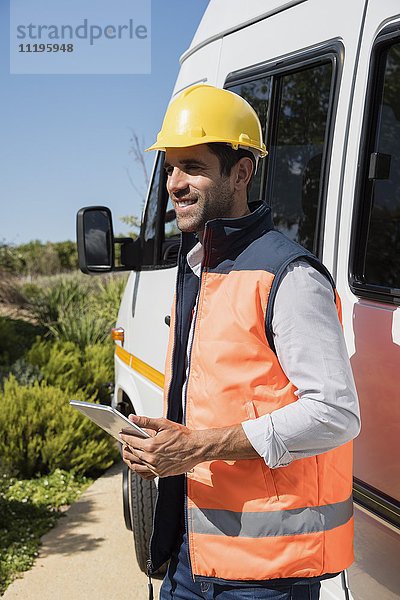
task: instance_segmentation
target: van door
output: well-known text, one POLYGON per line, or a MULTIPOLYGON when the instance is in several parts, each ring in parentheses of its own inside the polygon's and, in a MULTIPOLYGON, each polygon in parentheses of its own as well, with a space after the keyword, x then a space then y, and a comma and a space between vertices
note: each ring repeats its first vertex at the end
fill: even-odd
POLYGON ((175 213, 167 194, 165 184, 166 179, 163 167, 163 153, 159 153, 156 159, 141 227, 141 238, 143 261, 147 266, 141 271, 131 275, 120 309, 117 324, 125 329, 125 340, 123 351, 117 348, 116 363, 116 386, 121 386, 130 398, 137 413, 157 417, 162 414, 162 395, 164 380, 164 363, 169 331, 165 318, 169 316, 175 286, 177 257, 179 246, 179 232, 176 226, 175 213), (119 361, 126 361, 130 367, 129 372, 134 381, 133 385, 126 381, 126 369, 119 369, 119 361), (134 390, 129 393, 128 388, 134 390))
POLYGON ((400 416, 400 395, 398 383, 398 373, 400 362, 400 202, 400 8, 398 2, 378 0, 369 3, 359 61, 360 67, 357 77, 352 117, 352 124, 362 123, 362 129, 356 133, 354 125, 349 132, 349 152, 346 162, 348 166, 342 204, 342 214, 338 256, 338 279, 343 305, 348 344, 351 350, 351 360, 360 400, 362 423, 361 433, 355 441, 355 480, 360 498, 380 514, 400 525, 400 467, 397 457, 400 416), (353 214, 350 199, 353 195, 355 199, 353 214))
POLYGON ((400 5, 394 0, 370 0, 366 14, 348 133, 348 150, 344 157, 345 170, 337 254, 337 283, 342 300, 344 329, 360 401, 361 415, 361 432, 354 442, 354 497, 359 504, 369 511, 355 509, 355 538, 356 564, 349 570, 351 587, 355 595, 366 600, 397 597, 400 586, 398 559, 400 548, 400 468, 398 457, 400 422, 399 368, 400 364, 400 64, 400 5), (387 522, 396 527, 385 526, 387 522))

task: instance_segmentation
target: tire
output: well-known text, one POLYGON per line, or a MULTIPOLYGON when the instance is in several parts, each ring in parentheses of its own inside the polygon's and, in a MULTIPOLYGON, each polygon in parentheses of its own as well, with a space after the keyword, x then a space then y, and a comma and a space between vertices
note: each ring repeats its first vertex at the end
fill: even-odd
MULTIPOLYGON (((130 508, 130 519, 132 527, 136 557, 140 569, 147 574, 147 562, 149 558, 149 549, 150 541, 153 525, 153 518, 155 505, 157 494, 157 489, 154 481, 147 481, 142 478, 128 469, 128 480, 130 483, 130 500, 129 504, 130 508)), ((166 574, 166 566, 162 566, 152 577, 161 578, 166 574)))
POLYGON ((128 465, 124 464, 122 474, 122 489, 123 509, 123 513, 125 525, 128 530, 132 532, 132 526, 130 504, 130 478, 128 465))

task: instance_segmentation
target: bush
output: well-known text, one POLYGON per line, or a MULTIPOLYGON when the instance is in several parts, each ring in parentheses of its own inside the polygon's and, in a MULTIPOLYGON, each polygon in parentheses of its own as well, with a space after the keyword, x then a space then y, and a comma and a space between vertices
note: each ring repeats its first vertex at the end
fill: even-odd
POLYGON ((80 304, 71 306, 64 310, 60 310, 57 322, 49 326, 48 328, 54 339, 73 342, 83 350, 86 346, 105 342, 110 335, 110 331, 115 321, 109 316, 98 315, 91 305, 85 301, 80 304))
POLYGON ((33 345, 37 336, 40 332, 40 328, 26 321, 18 319, 12 319, 8 317, 0 317, 0 370, 8 369, 16 361, 23 356, 26 351, 33 345))
POLYGON ((59 318, 60 312, 66 311, 69 307, 81 304, 87 300, 88 292, 87 286, 76 277, 53 277, 46 282, 25 284, 20 288, 26 299, 26 306, 35 320, 47 330, 57 322, 59 318))
POLYGON ((0 269, 18 275, 52 275, 62 272, 76 270, 78 267, 77 244, 71 241, 59 242, 48 242, 44 243, 38 240, 34 240, 27 243, 17 246, 0 241, 0 269))
POLYGON ((23 304, 24 298, 20 291, 18 278, 6 271, 0 267, 0 302, 2 303, 14 305, 19 306, 23 304))
POLYGON ((20 385, 28 385, 32 384, 36 381, 41 382, 44 378, 44 377, 39 367, 35 366, 28 362, 24 356, 23 356, 13 363, 11 367, 4 371, 4 375, 3 378, 10 376, 12 374, 20 385))
POLYGON ((127 275, 113 275, 102 279, 97 279, 95 291, 92 296, 92 305, 98 315, 112 320, 113 324, 116 321, 118 314, 119 307, 124 289, 127 281, 127 275))
POLYGON ((114 347, 111 341, 108 343, 88 345, 83 350, 75 343, 68 341, 45 341, 38 339, 26 355, 26 360, 32 367, 40 370, 41 375, 48 384, 56 386, 75 395, 78 390, 83 390, 87 396, 94 396, 102 403, 108 403, 110 399, 110 387, 113 381, 113 357, 114 347))
POLYGON ((64 276, 53 279, 46 284, 26 284, 23 288, 27 301, 27 306, 34 319, 47 331, 47 335, 54 339, 73 342, 83 350, 86 346, 104 342, 108 338, 111 328, 115 323, 122 294, 126 281, 126 277, 110 277, 94 280, 83 280, 79 277, 70 277, 64 276))
POLYGON ((36 342, 26 354, 26 359, 28 363, 40 370, 43 379, 50 385, 61 388, 65 391, 75 391, 82 387, 82 379, 80 371, 81 361, 81 351, 76 345, 70 342, 54 342, 47 340, 42 340, 38 338, 36 342))
POLYGON ((3 240, 0 244, 0 268, 2 272, 18 274, 22 273, 23 263, 23 257, 22 255, 15 246, 5 243, 3 240))
MULTIPOLYGON (((113 439, 68 404, 72 394, 68 391, 63 391, 44 382, 21 387, 12 375, 4 383, 4 389, 0 403, 0 469, 12 475, 28 478, 38 474, 46 474, 60 468, 81 475, 97 476, 111 465, 118 456, 117 445, 113 439)), ((88 400, 82 393, 79 399, 88 400)))

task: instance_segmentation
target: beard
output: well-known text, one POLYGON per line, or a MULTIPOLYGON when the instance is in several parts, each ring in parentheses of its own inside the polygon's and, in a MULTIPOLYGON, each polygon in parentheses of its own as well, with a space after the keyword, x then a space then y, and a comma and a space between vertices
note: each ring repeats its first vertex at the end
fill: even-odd
POLYGON ((230 187, 229 179, 221 179, 221 180, 203 193, 197 191, 185 196, 186 199, 196 200, 195 204, 191 205, 190 210, 185 214, 176 213, 177 225, 182 232, 190 232, 194 233, 203 231, 206 223, 211 220, 218 218, 230 218, 234 209, 234 198, 233 193, 230 187))

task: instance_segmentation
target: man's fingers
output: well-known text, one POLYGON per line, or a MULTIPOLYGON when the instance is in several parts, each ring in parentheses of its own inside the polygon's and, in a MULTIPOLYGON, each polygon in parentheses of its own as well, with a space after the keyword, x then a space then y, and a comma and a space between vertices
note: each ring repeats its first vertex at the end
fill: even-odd
POLYGON ((123 451, 123 457, 130 461, 130 462, 135 463, 139 465, 144 465, 149 468, 153 467, 152 463, 151 456, 144 452, 130 447, 129 445, 125 445, 123 451))
POLYGON ((128 460, 124 460, 124 461, 132 471, 136 473, 140 476, 145 479, 151 480, 156 478, 157 476, 158 475, 146 467, 144 466, 139 465, 128 460))
POLYGON ((138 454, 140 454, 140 451, 139 453, 128 445, 124 445, 123 450, 123 457, 133 462, 137 462, 139 464, 143 464, 143 461, 138 454))
POLYGON ((142 477, 146 479, 153 479, 158 476, 151 468, 142 462, 130 451, 126 446, 123 451, 123 459, 130 469, 142 477))
MULTIPOLYGON (((166 420, 162 418, 158 419, 130 414, 129 416, 129 420, 148 432, 151 438, 154 437, 159 430, 165 427, 166 420)), ((142 450, 143 449, 143 443, 148 442, 149 438, 142 438, 129 431, 128 429, 122 429, 120 433, 121 440, 135 448, 142 450)))
POLYGON ((143 446, 143 442, 147 441, 143 439, 131 434, 126 431, 128 430, 122 430, 119 434, 119 436, 122 442, 126 444, 131 450, 135 450, 142 451, 144 450, 143 446))
POLYGON ((154 471, 143 465, 140 465, 133 463, 133 470, 140 475, 148 474, 155 475, 154 471))
POLYGON ((165 419, 159 418, 152 418, 144 416, 140 416, 132 414, 130 414, 128 419, 140 427, 144 429, 149 429, 154 431, 158 431, 165 423, 165 419))

